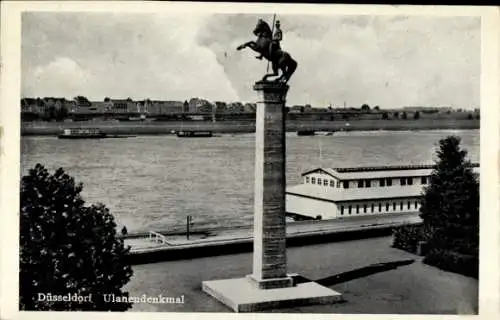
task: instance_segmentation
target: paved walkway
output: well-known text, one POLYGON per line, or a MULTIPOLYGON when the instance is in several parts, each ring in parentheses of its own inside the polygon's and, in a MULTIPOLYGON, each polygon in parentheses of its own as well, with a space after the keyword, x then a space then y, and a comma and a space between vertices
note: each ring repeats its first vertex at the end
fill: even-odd
MULTIPOLYGON (((152 249, 157 249, 165 247, 181 247, 214 243, 234 242, 240 240, 250 240, 253 236, 253 232, 251 225, 246 227, 223 228, 204 230, 194 230, 189 239, 185 235, 170 235, 165 232, 159 231, 164 237, 164 242, 162 243, 152 241, 148 237, 130 238, 125 239, 125 244, 131 246, 131 252, 152 249)), ((293 236, 303 234, 311 234, 327 232, 343 231, 381 226, 399 225, 405 223, 415 223, 421 221, 417 213, 381 216, 352 217, 332 220, 314 220, 295 222, 291 222, 287 224, 287 236, 293 236)))
MULTIPOLYGON (((477 313, 478 303, 478 280, 443 271, 423 264, 417 256, 390 247, 392 241, 392 237, 383 237, 360 240, 295 247, 287 249, 288 271, 321 283, 343 294, 346 302, 338 304, 320 305, 271 310, 265 312, 293 313, 378 314, 472 314, 477 313), (334 276, 347 272, 360 269, 375 264, 410 260, 416 261, 396 268, 358 277, 351 280, 339 283, 334 276)), ((146 264, 133 266, 134 275, 125 288, 132 296, 146 295, 153 297, 160 295, 167 297, 184 296, 184 304, 158 304, 136 303, 130 311, 185 312, 233 312, 201 290, 201 281, 244 277, 252 272, 252 253, 235 254, 146 264)))

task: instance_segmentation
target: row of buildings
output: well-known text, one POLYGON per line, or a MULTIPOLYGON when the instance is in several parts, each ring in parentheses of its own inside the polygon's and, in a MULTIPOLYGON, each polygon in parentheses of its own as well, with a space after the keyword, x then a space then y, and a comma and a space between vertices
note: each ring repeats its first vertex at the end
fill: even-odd
POLYGON ((21 99, 21 112, 42 114, 48 112, 51 108, 60 109, 64 108, 70 113, 79 113, 83 114, 94 113, 135 113, 155 115, 189 113, 254 113, 256 110, 256 104, 252 103, 230 102, 210 102, 206 100, 197 98, 193 98, 188 101, 169 101, 151 100, 149 99, 137 101, 130 99, 106 99, 103 101, 89 101, 85 99, 78 99, 68 100, 64 98, 57 98, 49 97, 47 98, 25 98, 21 99))
MULTIPOLYGON (((141 100, 104 98, 104 101, 89 101, 86 97, 79 96, 71 100, 56 97, 34 98, 21 98, 21 113, 43 116, 52 110, 59 110, 64 109, 68 114, 97 116, 105 114, 139 114, 149 116, 164 116, 184 114, 201 114, 210 116, 216 114, 254 114, 256 110, 256 103, 227 102, 220 101, 212 102, 204 99, 194 98, 184 101, 153 100, 147 99, 141 100)), ((390 110, 349 108, 314 108, 310 104, 304 105, 295 105, 287 107, 287 112, 291 114, 316 114, 311 120, 323 120, 344 119, 341 117, 372 119, 379 119, 382 114, 392 114, 390 110)), ((421 107, 406 107, 399 110, 393 110, 395 114, 401 112, 405 113, 410 112, 410 117, 415 113, 451 113, 450 108, 441 109, 421 107)), ((479 114, 479 108, 474 111, 479 114)))

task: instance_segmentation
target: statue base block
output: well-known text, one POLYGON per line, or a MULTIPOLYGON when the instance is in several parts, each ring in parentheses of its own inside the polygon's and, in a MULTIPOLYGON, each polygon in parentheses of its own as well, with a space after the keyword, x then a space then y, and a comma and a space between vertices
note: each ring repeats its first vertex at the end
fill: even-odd
POLYGON ((342 294, 330 289, 312 281, 297 284, 293 286, 283 288, 267 289, 260 289, 246 277, 242 278, 208 281, 202 282, 202 290, 215 298, 231 309, 236 312, 252 312, 289 307, 293 307, 320 304, 330 304, 342 301, 342 294))

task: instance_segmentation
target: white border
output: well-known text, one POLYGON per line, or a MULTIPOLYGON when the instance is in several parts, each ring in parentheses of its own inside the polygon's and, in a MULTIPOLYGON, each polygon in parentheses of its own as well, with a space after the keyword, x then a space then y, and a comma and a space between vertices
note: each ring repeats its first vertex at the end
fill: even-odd
MULTIPOLYGON (((500 16, 498 8, 488 7, 455 6, 451 7, 441 6, 328 5, 290 4, 260 4, 135 2, 93 1, 40 1, 36 2, 4 1, 1 5, 1 51, 2 67, 1 71, 0 146, 0 210, 1 216, 0 245, 0 319, 40 318, 51 319, 68 318, 77 319, 86 317, 97 318, 117 317, 135 319, 139 317, 149 318, 153 317, 194 319, 200 316, 231 319, 235 317, 258 318, 271 318, 275 317, 329 319, 335 318, 350 319, 358 318, 381 319, 396 319, 421 316, 376 315, 308 314, 255 314, 143 313, 89 313, 67 312, 63 313, 45 312, 17 312, 18 294, 18 237, 19 231, 17 210, 19 201, 20 153, 19 135, 20 129, 20 62, 21 12, 25 11, 146 12, 165 11, 194 14, 200 12, 242 13, 321 14, 346 15, 387 15, 482 16, 481 128, 480 137, 481 184, 481 230, 479 310, 479 317, 486 319, 500 319, 499 308, 500 283, 499 278, 500 262, 499 211, 500 187, 498 169, 500 165, 499 94, 500 80, 499 20, 500 16)), ((459 317, 438 315, 422 317, 440 319, 459 317)))

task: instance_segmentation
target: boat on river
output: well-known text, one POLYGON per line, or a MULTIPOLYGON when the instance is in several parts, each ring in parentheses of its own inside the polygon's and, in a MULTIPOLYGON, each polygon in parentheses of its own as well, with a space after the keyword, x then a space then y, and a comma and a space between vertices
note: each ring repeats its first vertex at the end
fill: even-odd
POLYGON ((317 133, 313 130, 299 130, 298 132, 297 130, 297 135, 300 136, 313 136, 317 133))
POLYGON ((115 138, 120 138, 135 137, 130 135, 109 135, 103 132, 97 128, 71 128, 69 129, 64 129, 62 134, 58 135, 58 139, 94 139, 115 138))
POLYGON ((176 133, 177 137, 213 137, 213 135, 212 131, 177 131, 176 133))

